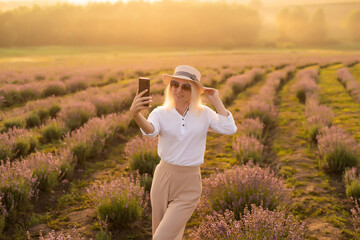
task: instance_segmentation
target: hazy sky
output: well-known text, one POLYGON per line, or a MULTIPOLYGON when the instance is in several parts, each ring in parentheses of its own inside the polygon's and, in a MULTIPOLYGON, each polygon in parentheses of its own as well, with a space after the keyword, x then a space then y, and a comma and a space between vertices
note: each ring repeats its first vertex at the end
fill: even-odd
MULTIPOLYGON (((72 3, 79 4, 85 4, 89 2, 109 2, 113 3, 118 1, 120 0, 69 0, 67 1, 72 3)), ((122 0, 123 2, 127 2, 129 0, 122 0)), ((152 2, 156 0, 146 0, 152 2)))

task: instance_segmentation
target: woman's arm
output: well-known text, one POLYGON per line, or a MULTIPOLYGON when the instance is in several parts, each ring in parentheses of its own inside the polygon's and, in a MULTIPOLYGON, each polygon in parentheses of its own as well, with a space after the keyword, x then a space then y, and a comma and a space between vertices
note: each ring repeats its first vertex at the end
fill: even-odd
POLYGON ((152 107, 151 106, 150 103, 148 107, 144 106, 144 104, 153 102, 152 101, 152 97, 141 97, 146 93, 147 89, 143 91, 139 94, 138 90, 137 88, 137 93, 130 108, 130 113, 140 128, 143 129, 146 134, 153 133, 155 129, 151 123, 147 120, 144 117, 140 112, 140 110, 148 108, 152 107))
POLYGON ((153 133, 155 129, 151 123, 147 120, 145 118, 141 113, 138 113, 132 116, 138 125, 146 134, 153 133))

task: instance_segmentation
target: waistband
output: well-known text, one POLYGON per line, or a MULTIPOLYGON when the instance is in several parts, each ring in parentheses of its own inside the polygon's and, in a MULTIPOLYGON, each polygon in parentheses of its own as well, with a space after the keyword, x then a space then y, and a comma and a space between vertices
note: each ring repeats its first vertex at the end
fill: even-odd
POLYGON ((159 165, 164 168, 170 171, 185 173, 200 173, 200 165, 198 166, 187 166, 175 165, 162 160, 161 159, 159 165))

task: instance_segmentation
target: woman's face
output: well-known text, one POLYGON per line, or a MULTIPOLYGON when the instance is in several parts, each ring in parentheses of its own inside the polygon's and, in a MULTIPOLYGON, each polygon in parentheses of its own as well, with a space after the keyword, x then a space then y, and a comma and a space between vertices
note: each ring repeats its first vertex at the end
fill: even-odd
POLYGON ((173 78, 170 83, 172 93, 174 98, 175 104, 186 104, 190 103, 191 97, 191 86, 188 80, 181 79, 177 78, 173 78))

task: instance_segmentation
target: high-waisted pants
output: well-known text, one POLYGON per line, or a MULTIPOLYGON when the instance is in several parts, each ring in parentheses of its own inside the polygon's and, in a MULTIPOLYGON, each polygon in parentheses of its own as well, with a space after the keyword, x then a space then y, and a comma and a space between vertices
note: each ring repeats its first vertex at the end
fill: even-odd
POLYGON ((152 226, 153 240, 181 240, 184 233, 185 227, 188 220, 191 216, 199 202, 202 190, 202 184, 201 179, 200 166, 184 166, 174 165, 161 160, 155 170, 150 194, 152 209, 152 226))

